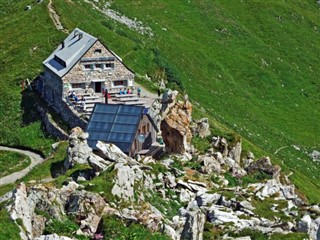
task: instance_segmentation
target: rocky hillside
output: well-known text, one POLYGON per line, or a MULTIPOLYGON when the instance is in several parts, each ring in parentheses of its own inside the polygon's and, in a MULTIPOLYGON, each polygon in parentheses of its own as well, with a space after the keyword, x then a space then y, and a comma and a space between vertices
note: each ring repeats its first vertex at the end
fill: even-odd
POLYGON ((167 0, 159 1, 142 0, 136 1, 119 0, 115 1, 101 0, 32 0, 10 1, 2 0, 0 6, 2 24, 0 30, 0 54, 2 61, 0 75, 0 126, 0 143, 9 146, 20 146, 42 152, 45 156, 49 156, 51 152, 50 146, 55 140, 44 134, 40 123, 41 117, 34 109, 34 99, 24 91, 21 95, 21 81, 29 79, 30 82, 43 71, 42 63, 66 36, 66 32, 71 32, 76 26, 96 37, 123 59, 124 63, 137 74, 136 81, 155 89, 164 82, 173 87, 179 88, 187 92, 194 106, 194 114, 197 119, 208 118, 212 133, 226 137, 227 132, 240 134, 244 148, 249 147, 256 156, 267 155, 287 173, 294 172, 290 178, 300 191, 304 193, 310 202, 320 202, 320 190, 319 158, 312 156, 319 156, 320 129, 319 80, 320 76, 319 59, 319 40, 320 16, 319 5, 316 0, 306 1, 178 1, 167 0))
POLYGON ((279 166, 272 164, 272 160, 267 156, 256 159, 251 152, 243 153, 241 139, 234 139, 228 142, 225 138, 210 135, 207 119, 191 120, 192 105, 186 97, 182 100, 176 100, 177 92, 167 92, 161 102, 154 104, 154 111, 162 131, 162 135, 166 144, 166 154, 159 159, 154 159, 150 156, 133 159, 124 154, 115 145, 97 142, 98 151, 93 151, 87 144, 88 135, 79 128, 73 129, 69 139, 67 154, 59 177, 48 183, 38 183, 34 181, 22 183, 13 191, 0 198, 0 206, 8 212, 10 217, 19 228, 21 239, 52 240, 65 239, 190 239, 194 240, 209 239, 309 239, 320 240, 320 205, 307 205, 304 197, 297 192, 295 187, 281 171, 279 166), (204 152, 200 152, 190 143, 193 136, 201 139, 210 138, 210 147, 204 152), (63 176, 66 170, 71 170, 78 166, 84 166, 68 177, 63 176))

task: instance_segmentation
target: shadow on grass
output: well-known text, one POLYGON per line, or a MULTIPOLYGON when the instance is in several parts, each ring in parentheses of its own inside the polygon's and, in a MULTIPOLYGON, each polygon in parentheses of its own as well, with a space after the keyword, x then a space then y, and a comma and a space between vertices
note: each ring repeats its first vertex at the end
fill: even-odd
POLYGON ((66 173, 66 169, 64 167, 64 160, 61 161, 52 163, 50 167, 50 171, 52 178, 56 178, 60 176, 65 174, 66 173))
POLYGON ((41 120, 41 117, 37 110, 35 99, 34 99, 32 91, 31 91, 27 89, 22 92, 22 97, 20 107, 21 105, 22 115, 22 126, 26 126, 30 124, 41 120))
POLYGON ((50 169, 50 171, 52 178, 57 178, 60 176, 68 174, 66 175, 68 175, 74 180, 77 181, 79 177, 82 177, 86 179, 87 180, 92 180, 95 176, 95 172, 94 170, 90 168, 80 169, 76 169, 77 167, 75 166, 74 172, 73 169, 69 169, 71 170, 69 171, 73 171, 70 176, 69 173, 71 172, 68 173, 64 166, 64 160, 57 162, 51 164, 50 169))

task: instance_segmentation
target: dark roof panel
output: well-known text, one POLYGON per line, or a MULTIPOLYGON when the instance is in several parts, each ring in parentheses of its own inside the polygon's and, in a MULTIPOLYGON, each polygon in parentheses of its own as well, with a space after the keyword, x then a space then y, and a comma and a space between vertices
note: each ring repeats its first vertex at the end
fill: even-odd
POLYGON ((63 77, 79 60, 93 45, 98 39, 85 32, 77 28, 70 33, 67 37, 56 49, 43 63, 43 64, 53 72, 60 77, 63 77))
POLYGON ((129 153, 137 131, 143 111, 144 107, 142 106, 111 105, 98 103, 96 104, 86 130, 89 134, 88 143, 91 148, 96 149, 96 144, 98 140, 103 141, 109 143, 113 143, 119 147, 124 153, 129 153))

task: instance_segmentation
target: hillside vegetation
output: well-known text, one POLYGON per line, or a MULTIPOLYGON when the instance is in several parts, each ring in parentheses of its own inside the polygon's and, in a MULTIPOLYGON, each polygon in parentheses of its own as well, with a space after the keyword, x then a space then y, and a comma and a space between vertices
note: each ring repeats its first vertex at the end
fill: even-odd
MULTIPOLYGON (((173 1, 131 1, 119 0, 112 2, 111 8, 132 19, 136 18, 152 29, 153 36, 142 35, 111 19, 96 10, 88 2, 78 1, 53 0, 53 4, 65 28, 69 30, 78 27, 101 39, 105 44, 123 58, 126 64, 141 76, 148 74, 153 80, 164 74, 169 82, 168 86, 175 86, 186 92, 194 103, 199 103, 205 110, 205 114, 197 110, 198 115, 210 117, 212 126, 222 126, 241 135, 247 143, 264 150, 288 172, 292 171, 294 183, 306 194, 311 202, 320 202, 319 186, 319 165, 312 161, 308 155, 312 150, 320 148, 320 123, 320 82, 319 56, 320 52, 320 8, 314 1, 173 1)), ((2 18, 0 43, 2 64, 0 66, 0 92, 1 96, 0 123, 4 127, 0 129, 0 143, 10 145, 22 145, 48 152, 51 141, 42 133, 39 121, 28 121, 33 107, 21 104, 20 83, 22 79, 33 79, 42 69, 41 63, 66 35, 55 29, 47 9, 48 0, 39 5, 31 1, 8 1, 0 0, 0 11, 2 18), (31 11, 22 11, 27 4, 33 4, 31 11)), ((100 7, 104 5, 103 1, 99 1, 100 7)))

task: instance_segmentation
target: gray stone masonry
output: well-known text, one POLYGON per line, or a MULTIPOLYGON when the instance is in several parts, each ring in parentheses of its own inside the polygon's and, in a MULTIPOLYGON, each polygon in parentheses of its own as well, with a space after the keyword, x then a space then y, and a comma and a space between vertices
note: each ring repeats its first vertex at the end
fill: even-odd
MULTIPOLYGON (((115 64, 113 68, 106 68, 105 64, 109 61, 103 61, 93 61, 87 64, 93 64, 100 63, 104 66, 100 69, 85 69, 84 65, 88 63, 79 60, 76 64, 62 79, 64 84, 80 83, 84 83, 86 87, 94 88, 92 81, 100 81, 105 80, 102 84, 102 88, 112 91, 113 85, 112 81, 121 80, 126 80, 131 81, 132 85, 134 80, 134 73, 129 70, 121 61, 99 41, 97 41, 81 59, 94 59, 102 57, 107 58, 114 58, 114 61, 110 61, 115 64)), ((64 97, 67 93, 67 90, 65 90, 64 97)))

